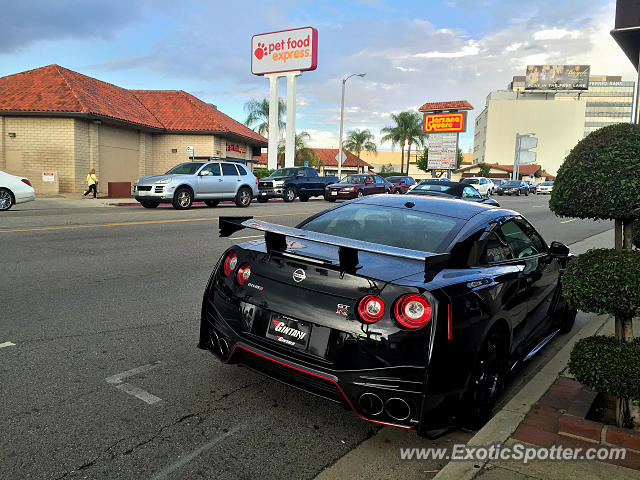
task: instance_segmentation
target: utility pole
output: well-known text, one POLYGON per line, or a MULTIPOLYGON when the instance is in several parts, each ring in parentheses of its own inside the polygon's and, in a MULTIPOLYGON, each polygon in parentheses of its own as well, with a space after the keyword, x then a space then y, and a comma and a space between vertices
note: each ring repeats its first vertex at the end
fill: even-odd
POLYGON ((344 101, 345 89, 346 81, 350 78, 354 76, 364 77, 367 74, 363 73, 356 74, 352 74, 348 76, 342 80, 341 107, 340 124, 339 133, 338 160, 337 158, 338 166, 338 180, 340 180, 342 170, 343 154, 343 131, 344 109, 344 101))

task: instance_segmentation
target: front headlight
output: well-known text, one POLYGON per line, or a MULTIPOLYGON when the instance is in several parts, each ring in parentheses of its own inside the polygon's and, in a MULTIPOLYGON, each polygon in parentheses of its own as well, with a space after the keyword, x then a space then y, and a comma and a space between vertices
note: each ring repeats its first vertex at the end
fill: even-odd
POLYGON ((157 184, 168 184, 171 180, 170 176, 165 178, 161 179, 155 182, 157 184))

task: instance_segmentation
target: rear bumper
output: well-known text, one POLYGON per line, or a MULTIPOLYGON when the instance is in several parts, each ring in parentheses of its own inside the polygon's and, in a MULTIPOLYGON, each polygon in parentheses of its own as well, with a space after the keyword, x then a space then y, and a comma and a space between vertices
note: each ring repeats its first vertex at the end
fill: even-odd
POLYGON ((335 370, 319 361, 315 362, 285 354, 261 339, 255 338, 250 334, 236 332, 225 320, 220 317, 205 299, 203 305, 198 347, 207 350, 223 363, 240 364, 268 377, 318 396, 340 403, 346 408, 352 410, 359 418, 374 423, 421 431, 427 431, 452 424, 451 405, 458 405, 450 399, 455 392, 448 392, 427 397, 423 394, 426 367, 412 366, 366 369, 335 370))

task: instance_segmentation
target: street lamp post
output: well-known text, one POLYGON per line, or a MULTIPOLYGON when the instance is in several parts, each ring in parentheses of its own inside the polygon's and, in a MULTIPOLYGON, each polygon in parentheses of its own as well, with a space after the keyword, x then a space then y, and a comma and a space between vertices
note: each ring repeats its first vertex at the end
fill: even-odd
POLYGON ((341 177, 342 167, 343 152, 342 148, 343 142, 343 131, 344 109, 344 101, 345 87, 346 81, 350 78, 354 76, 364 77, 367 74, 363 73, 359 73, 357 74, 352 74, 348 76, 342 80, 342 85, 341 108, 340 125, 339 134, 338 169, 338 181, 341 177))

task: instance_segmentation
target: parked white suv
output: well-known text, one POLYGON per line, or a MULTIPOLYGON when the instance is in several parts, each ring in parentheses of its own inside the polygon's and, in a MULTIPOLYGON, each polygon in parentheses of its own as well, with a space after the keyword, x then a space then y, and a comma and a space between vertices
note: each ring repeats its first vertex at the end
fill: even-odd
POLYGON ((27 178, 13 175, 0 171, 0 211, 5 211, 10 209, 15 204, 22 203, 35 200, 35 192, 30 182, 27 178))
POLYGON ((471 185, 482 195, 486 197, 492 195, 495 191, 495 186, 492 180, 485 177, 474 177, 470 178, 465 178, 460 181, 462 182, 471 185))

